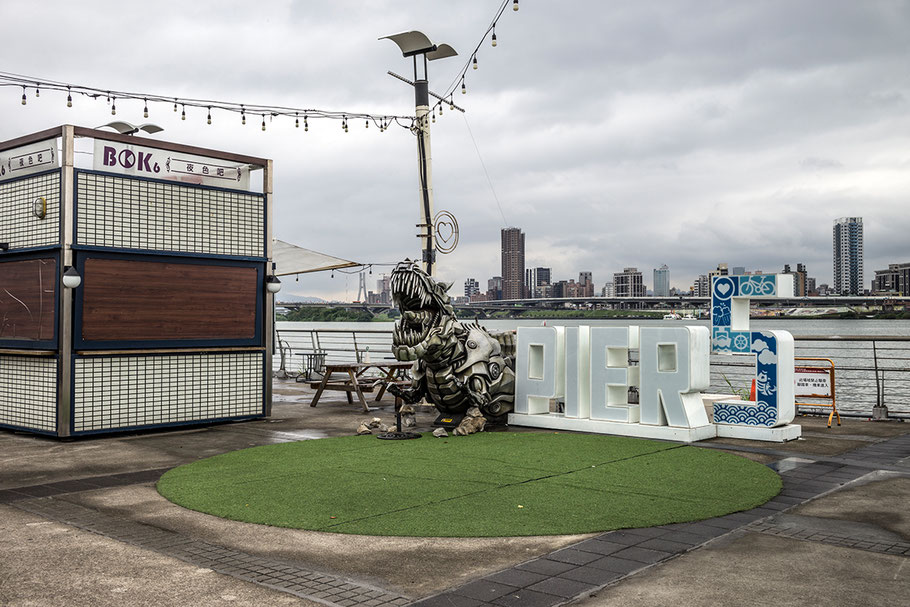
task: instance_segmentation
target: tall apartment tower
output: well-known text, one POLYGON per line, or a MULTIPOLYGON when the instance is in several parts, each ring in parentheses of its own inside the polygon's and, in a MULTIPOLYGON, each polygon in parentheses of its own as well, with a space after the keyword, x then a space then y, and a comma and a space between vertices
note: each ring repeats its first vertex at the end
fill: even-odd
POLYGON ((480 292, 479 283, 473 278, 465 278, 464 289, 464 296, 469 299, 480 292))
POLYGON ((663 264, 658 268, 653 270, 653 295, 659 297, 666 297, 670 295, 669 276, 669 269, 667 265, 663 264))
POLYGON ((646 294, 646 288, 643 282, 642 273, 635 267, 624 268, 623 273, 614 273, 613 278, 615 297, 644 297, 646 294))
POLYGON ((501 257, 502 279, 502 299, 520 299, 525 297, 525 235, 520 229, 514 228, 505 228, 501 230, 501 257))
POLYGON ((835 220, 833 228, 833 268, 834 290, 837 295, 861 295, 863 291, 863 225, 861 217, 844 217, 835 220))

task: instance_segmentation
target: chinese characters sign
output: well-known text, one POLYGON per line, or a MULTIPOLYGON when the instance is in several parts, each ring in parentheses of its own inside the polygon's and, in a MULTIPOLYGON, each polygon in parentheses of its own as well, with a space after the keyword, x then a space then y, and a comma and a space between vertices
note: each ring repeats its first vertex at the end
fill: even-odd
POLYGON ((96 139, 94 143, 94 158, 93 169, 101 171, 143 177, 171 180, 194 184, 244 190, 249 190, 250 178, 248 164, 233 164, 226 161, 188 154, 173 152, 140 146, 96 139))
POLYGON ((0 152, 0 180, 6 180, 59 167, 59 162, 55 138, 45 141, 31 144, 0 152))

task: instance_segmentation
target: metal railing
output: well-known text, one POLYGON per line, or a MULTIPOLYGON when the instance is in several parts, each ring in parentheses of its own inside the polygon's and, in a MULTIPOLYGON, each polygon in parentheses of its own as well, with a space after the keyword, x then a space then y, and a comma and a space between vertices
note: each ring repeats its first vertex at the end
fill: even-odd
MULTIPOLYGON (((910 419, 910 336, 812 336, 795 336, 797 357, 824 357, 834 360, 839 412, 843 415, 857 417, 871 417, 873 407, 879 404, 887 405, 889 417, 910 419)), ((294 375, 306 370, 302 366, 306 353, 324 352, 326 362, 363 362, 368 349, 370 360, 394 359, 391 353, 391 328, 361 329, 278 329, 277 341, 282 357, 282 365, 279 370, 294 375)), ((727 380, 736 388, 748 391, 754 374, 754 363, 744 356, 724 355, 711 355, 711 386, 708 390, 713 393, 732 393, 727 380)), ((810 406, 800 406, 800 412, 829 413, 822 408, 816 410, 810 406)))
MULTIPOLYGON (((872 407, 881 404, 888 407, 888 417, 910 419, 910 336, 794 336, 797 357, 829 358, 834 362, 838 412, 842 415, 857 417, 872 417, 872 407)), ((711 392, 731 393, 724 377, 736 387, 748 390, 754 375, 754 364, 746 357, 730 355, 711 355, 711 392)), ((799 411, 829 414, 827 409, 801 405, 799 411)))

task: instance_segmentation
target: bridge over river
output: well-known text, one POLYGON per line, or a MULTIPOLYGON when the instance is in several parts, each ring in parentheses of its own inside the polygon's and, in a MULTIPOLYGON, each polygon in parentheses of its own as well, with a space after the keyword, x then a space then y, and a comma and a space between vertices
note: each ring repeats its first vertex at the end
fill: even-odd
MULTIPOLYGON (((644 297, 588 297, 500 300, 455 304, 454 308, 472 315, 484 317, 497 312, 506 311, 517 314, 529 310, 599 309, 604 310, 639 310, 692 312, 699 311, 706 313, 711 297, 680 296, 664 297, 644 297)), ((875 308, 887 310, 903 308, 910 304, 910 296, 828 296, 824 297, 801 297, 766 299, 752 299, 752 307, 762 309, 788 309, 799 308, 806 309, 807 314, 814 309, 820 311, 832 308, 875 308)), ((345 303, 341 302, 310 303, 292 302, 278 302, 277 306, 293 310, 303 308, 341 308, 367 311, 374 315, 392 310, 394 306, 390 304, 373 304, 362 302, 345 303)))

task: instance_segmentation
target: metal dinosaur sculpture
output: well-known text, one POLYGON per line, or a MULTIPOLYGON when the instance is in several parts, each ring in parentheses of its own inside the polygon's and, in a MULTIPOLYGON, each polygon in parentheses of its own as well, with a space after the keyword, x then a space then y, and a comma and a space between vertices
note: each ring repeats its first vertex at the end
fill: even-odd
POLYGON ((402 315, 393 332, 392 354, 400 361, 415 361, 411 387, 390 386, 389 390, 411 405, 426 397, 442 414, 456 415, 465 413, 475 405, 491 423, 504 423, 514 404, 514 335, 510 333, 491 334, 477 323, 462 323, 456 317, 447 292, 453 283, 437 282, 412 262, 406 261, 397 265, 392 274, 390 287, 393 300, 402 315))

